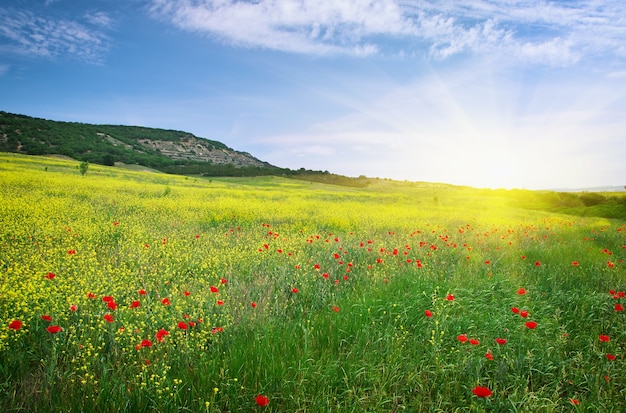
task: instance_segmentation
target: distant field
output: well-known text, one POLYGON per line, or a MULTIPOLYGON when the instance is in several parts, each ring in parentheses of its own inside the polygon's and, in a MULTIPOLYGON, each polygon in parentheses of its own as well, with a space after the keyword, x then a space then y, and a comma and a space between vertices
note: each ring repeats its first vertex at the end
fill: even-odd
POLYGON ((319 412, 501 412, 626 411, 626 219, 622 213, 624 195, 479 190, 446 185, 375 180, 362 189, 275 177, 249 178, 194 178, 91 165, 83 177, 75 161, 0 154, 0 411, 319 412))

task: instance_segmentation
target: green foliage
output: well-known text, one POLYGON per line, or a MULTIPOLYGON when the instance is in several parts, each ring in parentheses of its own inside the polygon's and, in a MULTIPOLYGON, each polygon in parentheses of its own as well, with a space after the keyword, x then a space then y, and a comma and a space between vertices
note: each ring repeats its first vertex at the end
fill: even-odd
POLYGON ((82 161, 79 166, 79 170, 82 176, 84 176, 86 173, 89 167, 89 163, 85 161, 82 161))

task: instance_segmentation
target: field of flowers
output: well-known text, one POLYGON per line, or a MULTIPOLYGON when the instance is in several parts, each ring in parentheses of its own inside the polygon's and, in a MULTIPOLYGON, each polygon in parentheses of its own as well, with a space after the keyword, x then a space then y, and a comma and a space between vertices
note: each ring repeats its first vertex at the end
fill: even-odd
POLYGON ((518 208, 531 202, 514 193, 382 180, 360 190, 272 177, 249 179, 205 179, 93 166, 81 177, 76 162, 0 154, 0 411, 319 412, 497 412, 626 411, 626 222, 597 218, 582 218, 518 208))

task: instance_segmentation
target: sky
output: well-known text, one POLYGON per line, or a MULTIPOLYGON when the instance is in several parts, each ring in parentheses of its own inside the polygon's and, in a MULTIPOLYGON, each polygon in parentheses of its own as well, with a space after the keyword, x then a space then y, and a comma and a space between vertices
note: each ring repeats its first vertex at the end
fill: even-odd
POLYGON ((562 189, 626 184, 626 1, 617 0, 179 0, 1 0, 0 5, 0 107, 2 111, 55 120, 101 124, 132 125, 181 130, 211 139, 282 168, 325 170, 336 174, 444 183, 487 188, 562 189))

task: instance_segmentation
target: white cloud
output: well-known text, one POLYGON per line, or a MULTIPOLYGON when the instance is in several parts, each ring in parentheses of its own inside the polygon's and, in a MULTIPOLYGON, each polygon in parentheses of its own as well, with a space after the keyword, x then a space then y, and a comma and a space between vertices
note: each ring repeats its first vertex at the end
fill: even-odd
MULTIPOLYGON (((72 20, 55 18, 39 15, 31 11, 6 8, 0 8, 0 41, 4 40, 0 45, 0 50, 4 53, 26 55, 55 60, 64 57, 92 63, 99 63, 109 47, 109 40, 105 33, 98 29, 72 20)), ((90 15, 87 19, 88 23, 101 25, 109 22, 103 12, 90 15)))
POLYGON ((626 55, 626 4, 621 0, 609 0, 561 2, 548 2, 540 0, 463 0, 452 2, 429 0, 265 0, 249 1, 227 0, 150 0, 152 14, 185 30, 209 34, 235 45, 266 48, 290 52, 313 54, 327 54, 338 53, 364 55, 381 52, 398 53, 414 52, 426 46, 434 58, 445 58, 459 53, 488 54, 496 53, 532 62, 541 62, 552 65, 568 65, 576 62, 588 54, 626 55))

